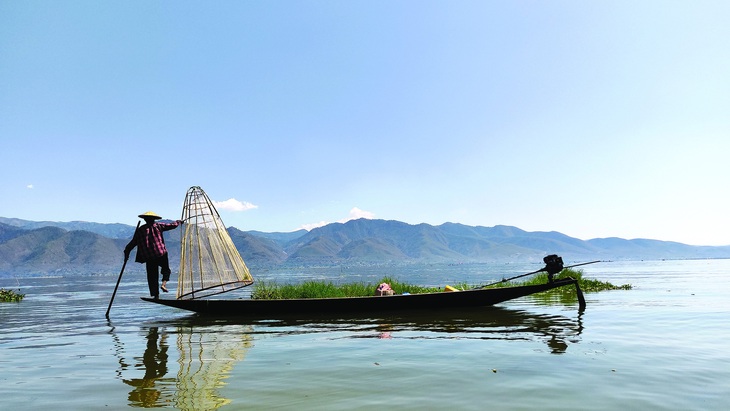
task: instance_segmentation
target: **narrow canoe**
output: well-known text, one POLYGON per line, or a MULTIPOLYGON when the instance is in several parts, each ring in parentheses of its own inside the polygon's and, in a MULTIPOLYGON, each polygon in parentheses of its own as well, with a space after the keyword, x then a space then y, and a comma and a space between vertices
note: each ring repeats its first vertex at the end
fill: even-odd
POLYGON ((329 298, 272 300, 240 299, 154 299, 143 296, 143 300, 176 308, 195 312, 203 315, 225 317, 278 318, 304 317, 315 314, 338 314, 343 313, 367 315, 373 313, 411 311, 430 311, 439 312, 453 308, 488 306, 561 287, 575 285, 581 309, 585 308, 585 301, 576 279, 568 278, 543 284, 496 288, 485 288, 451 292, 442 292, 406 295, 329 298))

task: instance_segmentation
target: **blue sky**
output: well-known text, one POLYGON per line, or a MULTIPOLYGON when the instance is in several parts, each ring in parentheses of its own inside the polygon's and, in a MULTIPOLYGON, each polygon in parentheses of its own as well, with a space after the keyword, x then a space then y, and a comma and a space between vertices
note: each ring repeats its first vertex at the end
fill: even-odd
POLYGON ((117 222, 135 225, 139 213, 152 209, 167 218, 178 218, 187 189, 198 184, 216 202, 226 225, 245 230, 287 231, 360 217, 433 224, 452 222, 481 226, 512 225, 530 231, 557 231, 582 239, 606 237, 648 238, 700 245, 730 245, 730 47, 730 3, 725 1, 279 1, 178 1, 2 1, 0 11, 0 216, 33 220, 117 222))

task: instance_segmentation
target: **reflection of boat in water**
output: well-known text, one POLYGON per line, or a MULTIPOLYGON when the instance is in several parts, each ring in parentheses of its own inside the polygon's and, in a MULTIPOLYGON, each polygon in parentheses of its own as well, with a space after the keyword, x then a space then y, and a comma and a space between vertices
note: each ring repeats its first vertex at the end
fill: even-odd
POLYGON ((235 333, 222 333, 214 332, 209 329, 182 325, 175 327, 158 327, 154 326, 149 328, 146 337, 146 347, 142 356, 135 356, 132 364, 128 363, 123 354, 125 349, 119 337, 112 331, 119 359, 120 367, 118 373, 123 382, 131 387, 128 398, 129 406, 148 408, 173 406, 178 409, 187 410, 209 410, 216 409, 231 402, 218 393, 235 364, 244 359, 246 352, 251 345, 250 325, 235 333), (170 350, 169 341, 171 335, 175 336, 176 350, 170 350), (179 363, 177 368, 171 360, 179 363), (123 378, 127 375, 133 378, 123 378))
POLYGON ((499 307, 483 307, 453 310, 440 314, 414 312, 371 319, 346 318, 335 321, 320 318, 312 321, 283 321, 284 325, 301 323, 305 329, 333 326, 366 331, 358 337, 369 338, 411 338, 422 339, 449 338, 491 340, 542 340, 550 346, 553 353, 562 353, 566 351, 568 344, 578 342, 582 331, 581 313, 577 313, 575 318, 546 314, 537 314, 526 311, 506 309, 499 307))
POLYGON ((417 312, 410 312, 385 315, 363 316, 359 314, 342 314, 320 315, 304 319, 294 317, 278 320, 260 320, 235 317, 214 319, 203 316, 192 316, 175 320, 173 324, 197 327, 213 324, 217 327, 250 326, 254 338, 256 334, 271 336, 280 332, 287 335, 323 332, 343 332, 346 338, 468 339, 485 340, 543 341, 549 346, 552 353, 564 353, 570 344, 579 342, 583 330, 582 313, 576 313, 574 317, 517 310, 499 307, 481 307, 452 310, 443 313, 417 312))

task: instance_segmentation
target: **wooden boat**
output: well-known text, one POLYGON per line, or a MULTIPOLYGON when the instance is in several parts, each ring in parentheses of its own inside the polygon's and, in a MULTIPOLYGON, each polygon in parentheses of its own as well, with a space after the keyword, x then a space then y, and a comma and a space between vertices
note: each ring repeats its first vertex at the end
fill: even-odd
POLYGON ((408 311, 431 311, 440 312, 455 308, 487 306, 565 286, 575 285, 581 309, 585 307, 585 301, 576 279, 569 278, 543 284, 495 288, 485 288, 460 291, 402 295, 334 298, 292 299, 281 300, 235 299, 162 299, 142 298, 143 300, 206 315, 223 316, 234 316, 256 318, 275 318, 324 314, 348 314, 359 313, 363 314, 408 311))
POLYGON ((456 308, 487 306, 569 285, 575 285, 581 309, 586 304, 576 279, 570 278, 552 281, 552 275, 563 269, 562 259, 556 255, 547 256, 544 260, 547 264, 545 268, 525 275, 547 270, 550 280, 544 284, 494 288, 483 287, 469 290, 418 294, 359 297, 274 300, 248 299, 213 299, 209 297, 253 284, 253 278, 232 242, 213 204, 200 187, 190 187, 186 196, 182 219, 184 223, 180 266, 176 299, 161 299, 143 298, 143 300, 207 315, 270 318, 323 314, 360 313, 364 314, 400 311, 441 311, 456 308))

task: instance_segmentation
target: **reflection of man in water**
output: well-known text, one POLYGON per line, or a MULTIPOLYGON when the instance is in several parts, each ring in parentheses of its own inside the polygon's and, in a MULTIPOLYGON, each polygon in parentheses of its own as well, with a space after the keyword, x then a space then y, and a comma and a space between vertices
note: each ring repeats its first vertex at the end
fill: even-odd
POLYGON ((161 379, 167 372, 168 347, 166 341, 166 335, 163 333, 158 349, 158 331, 157 327, 151 327, 147 339, 147 346, 142 359, 142 364, 145 370, 144 378, 138 379, 129 379, 122 380, 129 385, 135 387, 129 394, 128 400, 132 406, 150 407, 165 406, 165 404, 160 402, 161 391, 155 387, 157 381, 161 379))

